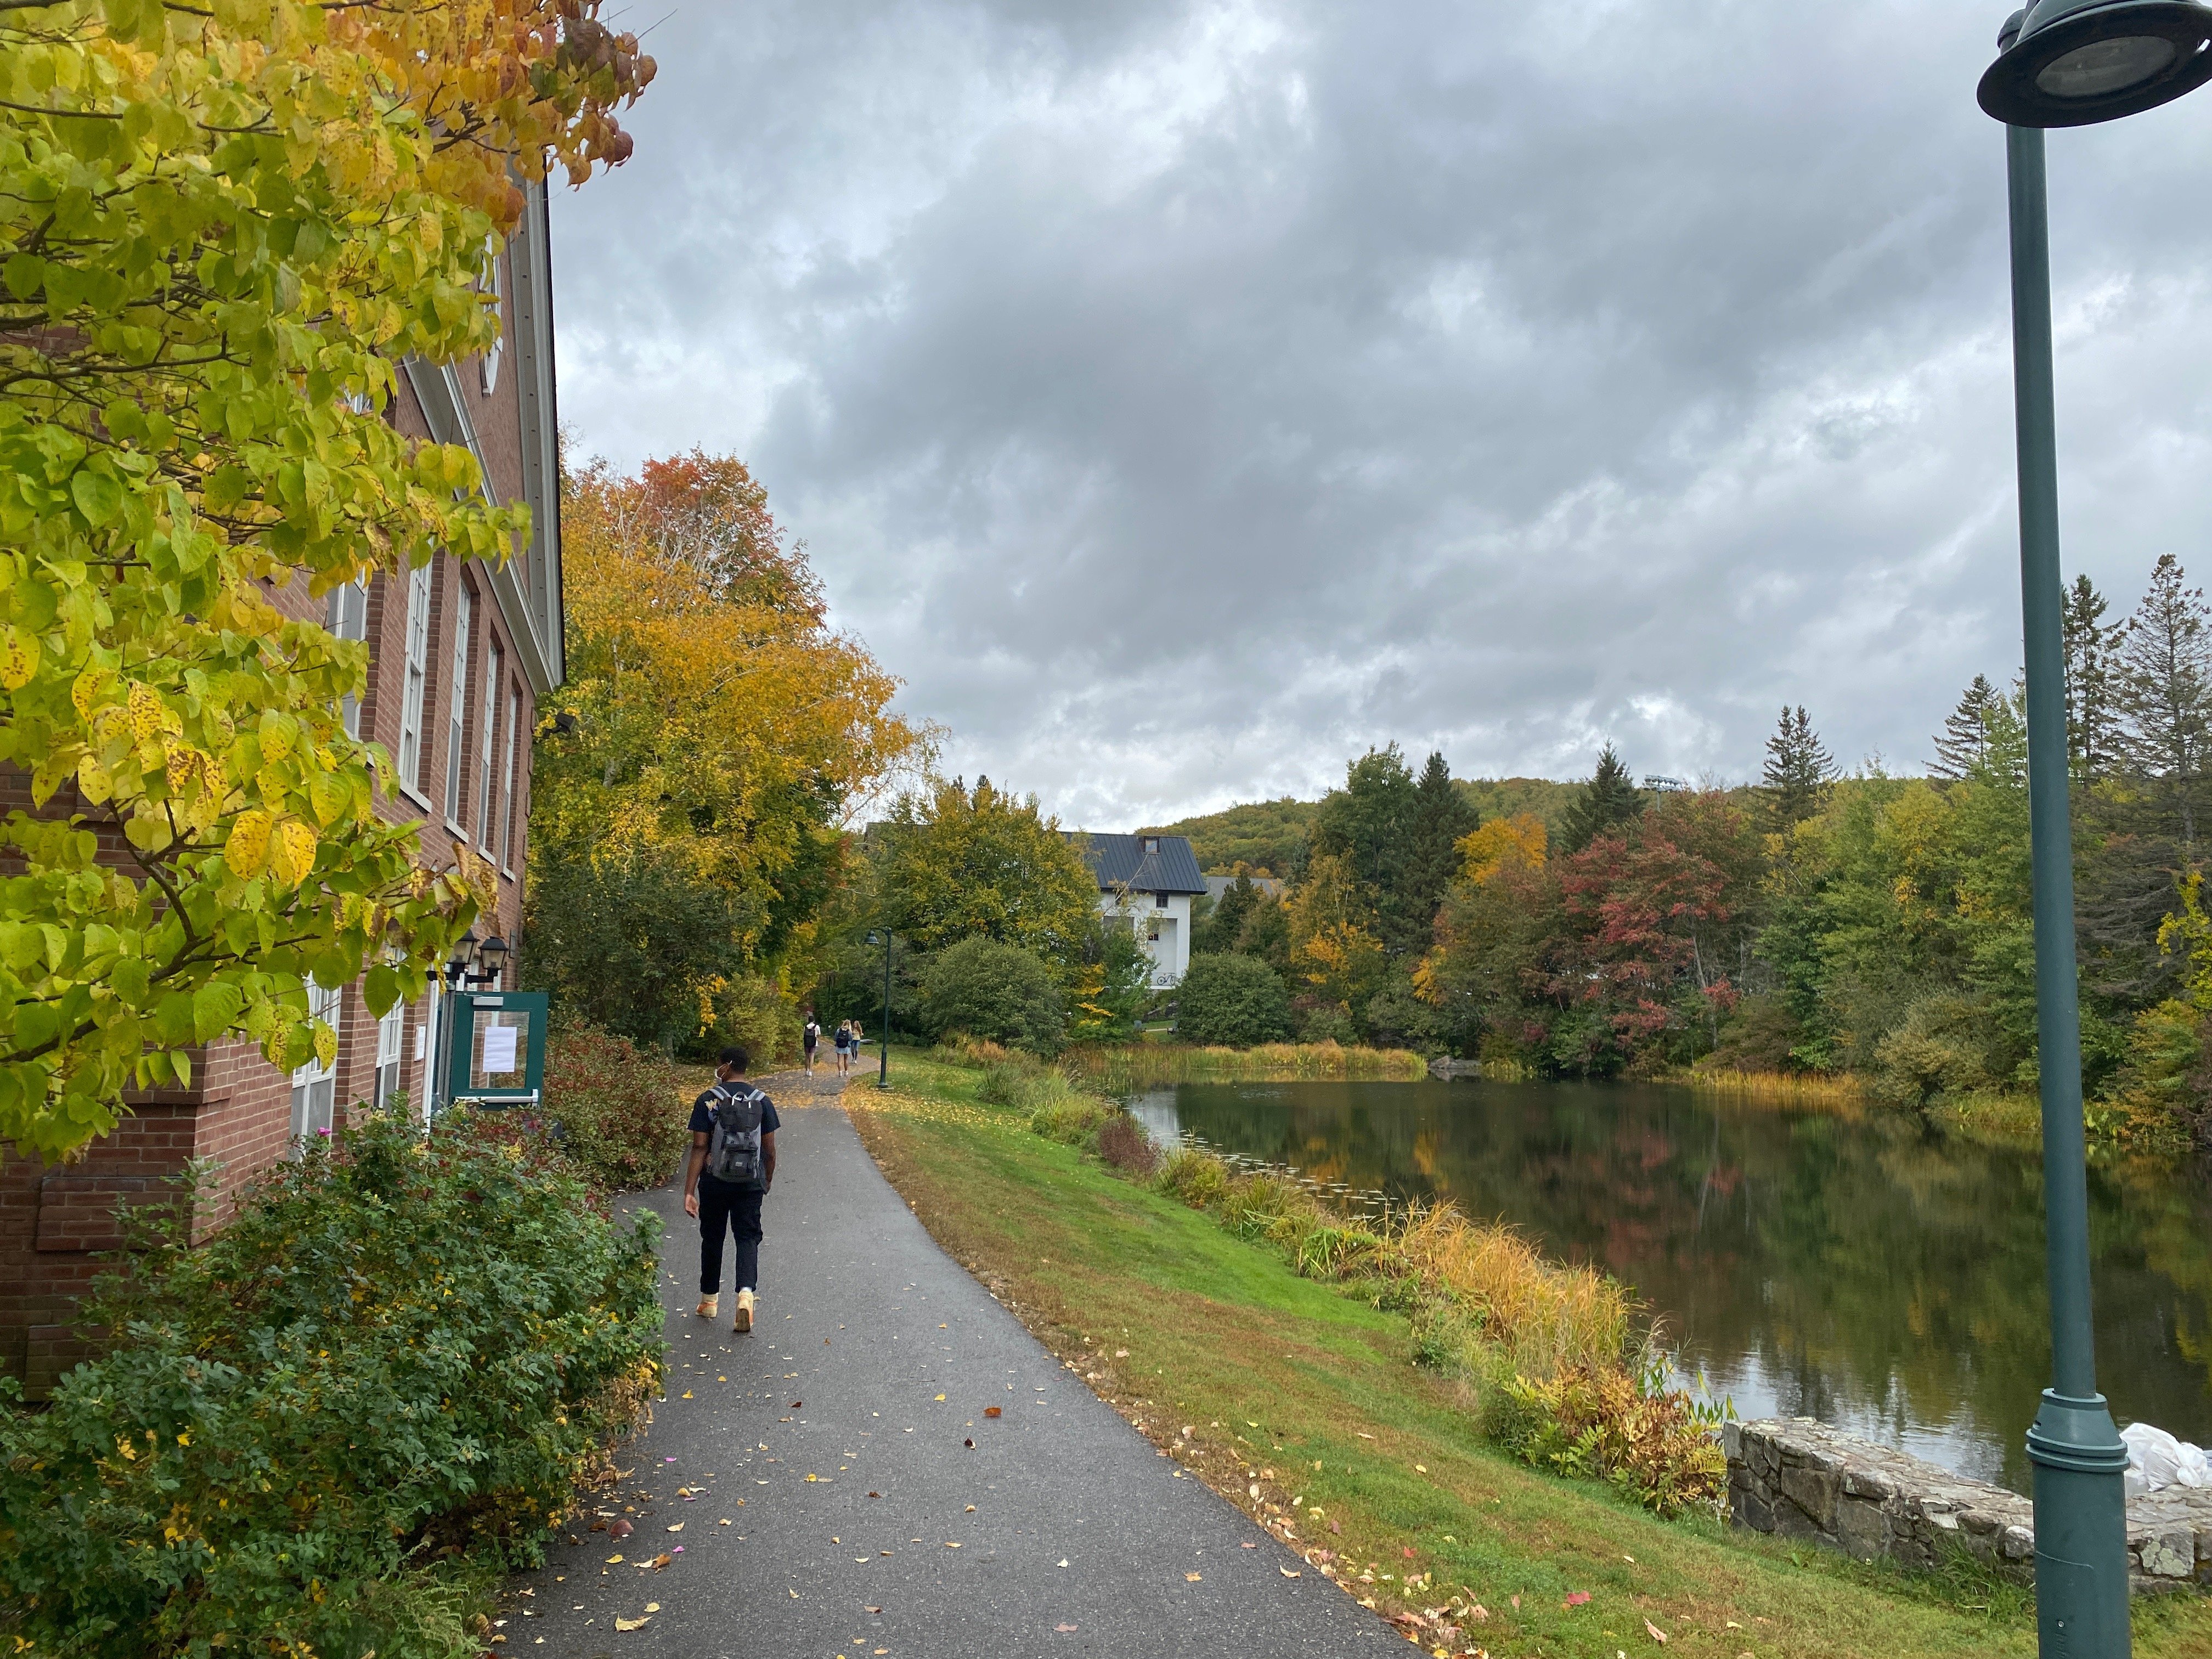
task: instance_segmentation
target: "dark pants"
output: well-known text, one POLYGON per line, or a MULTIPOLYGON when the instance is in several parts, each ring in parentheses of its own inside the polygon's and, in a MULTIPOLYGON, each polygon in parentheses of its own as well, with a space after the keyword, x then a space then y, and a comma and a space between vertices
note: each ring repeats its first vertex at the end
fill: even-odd
POLYGON ((726 1232, 736 1240, 735 1289, 757 1289, 759 1246, 763 1237, 761 1217, 763 1192, 738 1188, 703 1175, 698 1182, 699 1213, 702 1237, 700 1289, 702 1296, 719 1293, 726 1232))

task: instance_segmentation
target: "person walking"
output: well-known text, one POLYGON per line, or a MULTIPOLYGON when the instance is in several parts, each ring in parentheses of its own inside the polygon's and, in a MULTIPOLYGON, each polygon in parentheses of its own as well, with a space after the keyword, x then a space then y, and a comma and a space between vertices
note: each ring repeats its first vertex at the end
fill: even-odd
POLYGON ((725 1236, 736 1239, 734 1334, 750 1334, 756 1315, 763 1200, 772 1185, 777 1162, 775 1139, 780 1117, 769 1097, 744 1080, 750 1057, 744 1048, 732 1045, 721 1050, 715 1084, 696 1098, 690 1121, 692 1147, 686 1164, 683 1203, 684 1212, 701 1222, 701 1298, 695 1314, 704 1320, 717 1318, 725 1236))
POLYGON ((813 1076, 821 1029, 814 1016, 813 1011, 810 1008, 805 1012, 803 1031, 804 1060, 805 1073, 810 1079, 813 1076))
POLYGON ((841 1079, 849 1075, 852 1039, 852 1028, 849 1021, 842 1022, 836 1034, 836 1045, 838 1074, 841 1079))

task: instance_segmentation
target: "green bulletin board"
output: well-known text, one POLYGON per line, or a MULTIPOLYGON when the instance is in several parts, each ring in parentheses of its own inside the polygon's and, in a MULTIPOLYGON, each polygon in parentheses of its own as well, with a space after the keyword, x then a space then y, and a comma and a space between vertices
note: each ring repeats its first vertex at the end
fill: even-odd
POLYGON ((452 1030, 449 1045, 447 1100, 497 1105, 537 1103, 542 1090, 549 999, 547 992, 463 993, 450 997, 452 1030))

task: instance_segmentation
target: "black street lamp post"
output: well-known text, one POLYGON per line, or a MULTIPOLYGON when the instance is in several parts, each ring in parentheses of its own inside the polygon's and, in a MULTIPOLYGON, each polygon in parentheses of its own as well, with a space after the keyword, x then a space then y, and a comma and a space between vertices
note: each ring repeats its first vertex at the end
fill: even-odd
MULTIPOLYGON (((879 1088, 888 1088, 888 1058, 892 979, 892 933, 888 928, 881 929, 881 941, 884 952, 884 994, 882 1022, 879 1031, 879 1088)), ((872 946, 878 942, 878 932, 871 930, 866 941, 872 946)))
POLYGON ((2046 1243, 2053 1357, 2052 1379, 2027 1439, 2033 1480, 2039 1647, 2046 1659, 2125 1659, 2130 1648, 2124 1478, 2129 1458, 2095 1378, 2074 923, 2044 129, 2091 125, 2150 109, 2212 79, 2212 9, 2193 0, 2041 0, 2007 21, 1978 94, 1982 109, 2007 125, 2017 447, 2046 1243))

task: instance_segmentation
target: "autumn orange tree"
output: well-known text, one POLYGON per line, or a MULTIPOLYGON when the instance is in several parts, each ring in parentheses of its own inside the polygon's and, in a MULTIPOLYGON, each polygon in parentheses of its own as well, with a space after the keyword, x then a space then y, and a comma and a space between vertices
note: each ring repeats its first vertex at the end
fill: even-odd
POLYGON ((499 325, 480 278, 524 204, 517 184, 560 165, 574 182, 629 153, 615 112, 651 80, 653 62, 597 20, 597 0, 215 0, 207 6, 112 0, 0 8, 0 757, 27 778, 31 803, 0 824, 0 1138, 63 1157, 112 1126, 126 1088, 185 1080, 191 1046, 244 1031, 280 1066, 334 1051, 335 1035, 307 1017, 307 980, 341 984, 368 968, 372 1011, 412 994, 476 903, 466 879, 429 878, 416 866, 412 838, 372 811, 375 750, 347 736, 339 702, 364 684, 366 650, 281 613, 262 586, 305 580, 311 593, 425 561, 441 545, 465 557, 502 558, 527 526, 523 511, 490 507, 466 450, 402 438, 383 417, 401 358, 450 361, 485 349, 499 325))
POLYGON ((817 578, 768 512, 765 492, 738 459, 696 451, 623 474, 596 460, 565 477, 562 497, 568 682, 549 714, 569 716, 538 740, 533 771, 526 971, 574 1012, 638 1040, 685 1043, 722 1024, 759 1042, 781 1029, 781 986, 842 876, 848 820, 903 769, 927 762, 932 733, 891 711, 896 684, 857 639, 829 626, 817 578))

